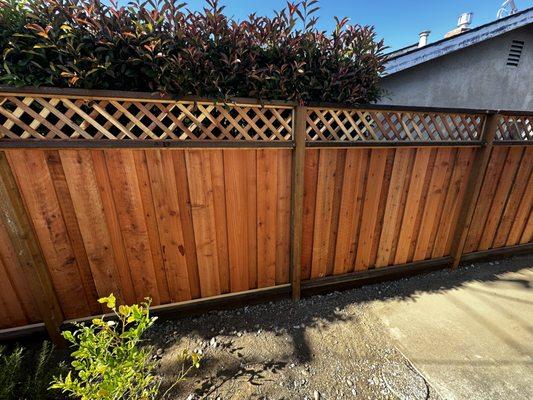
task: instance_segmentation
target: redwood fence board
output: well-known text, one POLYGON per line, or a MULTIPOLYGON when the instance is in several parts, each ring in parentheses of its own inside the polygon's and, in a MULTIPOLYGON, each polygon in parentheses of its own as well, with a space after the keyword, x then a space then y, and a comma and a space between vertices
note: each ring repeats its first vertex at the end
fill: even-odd
MULTIPOLYGON (((377 269, 375 276, 384 276, 398 266, 457 260, 454 244, 461 233, 464 247, 459 256, 483 254, 492 249, 526 246, 533 241, 533 157, 532 116, 527 113, 489 113, 476 110, 448 110, 370 106, 352 107, 325 105, 306 107, 290 103, 243 100, 224 105, 204 99, 195 100, 120 93, 7 89, 0 93, 0 150, 8 160, 3 167, 20 195, 19 209, 25 212, 47 270, 38 279, 49 279, 56 301, 65 319, 85 318, 103 311, 96 299, 113 292, 121 302, 134 303, 150 297, 154 306, 230 297, 291 285, 295 299, 300 295, 300 276, 304 287, 349 280, 377 269), (291 230, 296 206, 303 210, 299 233, 291 230), (294 147, 295 114, 300 121, 301 143, 294 147), (469 196, 470 185, 477 182, 480 196, 469 196), (486 130, 493 130, 494 142, 484 137, 486 130), (298 254, 290 254, 296 237, 298 254), (295 171, 304 177, 296 184, 295 171), (150 147, 149 143, 162 143, 163 147, 150 147), (485 162, 479 163, 482 148, 485 162)), ((16 252, 16 236, 9 230, 11 221, 2 215, 0 227, 0 329, 30 325, 45 320, 33 283, 16 252)))

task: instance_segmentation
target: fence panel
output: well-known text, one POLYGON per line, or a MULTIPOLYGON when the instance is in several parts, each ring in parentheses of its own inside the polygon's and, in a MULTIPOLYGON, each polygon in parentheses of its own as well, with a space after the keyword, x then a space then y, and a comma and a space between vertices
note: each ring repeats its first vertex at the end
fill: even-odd
POLYGON ((392 149, 308 149, 306 160, 306 187, 304 201, 304 232, 302 262, 303 278, 310 279, 440 257, 449 255, 452 237, 464 194, 474 153, 473 148, 396 148, 392 149))
MULTIPOLYGON (((113 292, 124 302, 138 302, 149 296, 156 305, 287 283, 289 278, 289 250, 291 149, 232 149, 142 150, 120 149, 92 150, 63 149, 59 150, 16 149, 5 151, 38 236, 55 290, 66 318, 76 318, 102 312, 96 298, 113 292)), ((9 324, 23 324, 36 318, 32 313, 31 318, 20 315, 11 317, 9 324)), ((2 245, 3 257, 10 256, 2 245)))
POLYGON ((531 225, 531 213, 533 202, 533 148, 522 146, 496 146, 492 152, 481 190, 480 197, 467 238, 464 252, 468 253, 502 247, 528 243, 533 240, 533 233, 531 225))

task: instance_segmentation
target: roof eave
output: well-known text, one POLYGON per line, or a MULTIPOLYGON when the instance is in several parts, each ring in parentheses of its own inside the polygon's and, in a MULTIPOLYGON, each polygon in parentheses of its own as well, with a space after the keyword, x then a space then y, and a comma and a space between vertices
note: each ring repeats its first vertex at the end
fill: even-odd
POLYGON ((391 59, 385 64, 385 69, 383 76, 390 75, 453 52, 473 45, 527 25, 533 23, 533 7, 523 12, 504 19, 498 20, 463 33, 456 36, 439 41, 391 59))

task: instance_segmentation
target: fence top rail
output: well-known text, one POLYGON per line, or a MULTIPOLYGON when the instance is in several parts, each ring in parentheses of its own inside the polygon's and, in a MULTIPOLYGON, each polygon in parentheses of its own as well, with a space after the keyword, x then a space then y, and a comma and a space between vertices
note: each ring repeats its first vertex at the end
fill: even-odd
POLYGON ((201 104, 226 104, 234 106, 254 106, 261 107, 294 108, 297 104, 297 102, 281 100, 263 100, 259 99, 234 97, 226 99, 222 99, 208 98, 196 96, 175 96, 158 92, 141 92, 127 91, 105 90, 93 90, 70 88, 42 87, 16 87, 0 85, 0 96, 33 96, 38 97, 61 98, 111 100, 139 100, 145 102, 172 103, 179 102, 191 102, 201 104))
MULTIPOLYGON (((226 99, 220 99, 195 96, 175 96, 159 92, 145 92, 89 89, 47 87, 17 87, 0 85, 0 96, 12 95, 16 96, 27 95, 54 97, 87 98, 126 100, 138 99, 148 102, 174 102, 179 101, 209 104, 213 103, 234 105, 257 106, 270 106, 284 108, 295 108, 299 103, 295 101, 283 100, 266 100, 251 98, 234 97, 226 99)), ((437 107, 430 107, 361 103, 354 105, 341 103, 309 102, 305 106, 309 108, 327 108, 351 110, 361 109, 391 111, 403 111, 445 113, 470 114, 490 114, 495 113, 506 115, 526 116, 533 115, 533 110, 527 111, 492 109, 484 109, 437 107)))
MULTIPOLYGON (((376 104, 362 103, 354 105, 345 104, 327 103, 311 102, 305 106, 310 109, 330 109, 350 111, 361 110, 367 110, 399 112, 422 112, 444 114, 463 114, 484 115, 496 113, 496 110, 482 109, 458 108, 432 107, 411 106, 401 105, 376 104)), ((514 115, 514 112, 510 112, 514 115)))

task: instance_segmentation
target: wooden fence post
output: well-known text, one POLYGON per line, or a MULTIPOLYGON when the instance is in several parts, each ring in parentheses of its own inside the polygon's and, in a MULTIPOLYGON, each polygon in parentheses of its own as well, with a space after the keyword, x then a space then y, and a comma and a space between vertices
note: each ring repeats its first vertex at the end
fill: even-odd
POLYGON ((63 315, 51 281, 39 243, 23 204, 22 198, 4 152, 0 150, 0 216, 8 234, 24 272, 25 277, 48 333, 53 342, 60 347, 66 344, 60 332, 60 327, 64 319, 63 315))
POLYGON ((293 116, 293 135, 295 146, 293 151, 292 168, 291 218, 291 274, 292 296, 293 300, 299 300, 301 291, 301 260, 303 228, 303 208, 304 186, 305 151, 306 129, 306 121, 307 109, 303 106, 295 106, 293 116))
POLYGON ((497 124, 499 116, 496 112, 487 115, 483 129, 482 135, 483 145, 477 150, 467 185, 465 197, 460 212, 456 229, 454 233, 451 251, 451 255, 453 258, 452 270, 456 269, 461 259, 473 216, 475 210, 479 200, 479 196, 493 146, 493 143, 497 128, 497 124))

